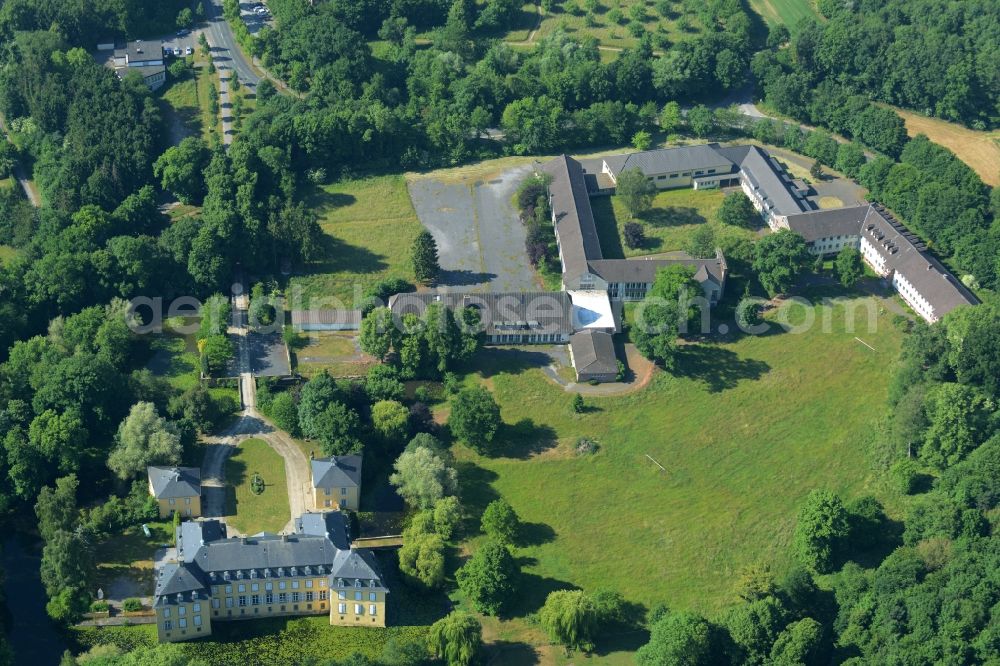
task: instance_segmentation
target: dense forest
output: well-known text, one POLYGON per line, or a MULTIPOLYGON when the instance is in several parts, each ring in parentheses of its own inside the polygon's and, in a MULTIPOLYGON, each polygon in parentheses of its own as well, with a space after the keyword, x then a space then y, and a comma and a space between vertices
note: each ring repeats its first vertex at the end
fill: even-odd
POLYGON ((798 27, 787 51, 772 56, 783 68, 782 76, 768 76, 762 80, 768 99, 783 112, 802 118, 808 108, 811 115, 822 113, 831 95, 854 94, 983 129, 996 127, 1000 121, 1000 8, 991 0, 969 0, 957 3, 940 0, 864 0, 848 3, 831 0, 820 0, 818 5, 826 21, 808 20, 798 27))

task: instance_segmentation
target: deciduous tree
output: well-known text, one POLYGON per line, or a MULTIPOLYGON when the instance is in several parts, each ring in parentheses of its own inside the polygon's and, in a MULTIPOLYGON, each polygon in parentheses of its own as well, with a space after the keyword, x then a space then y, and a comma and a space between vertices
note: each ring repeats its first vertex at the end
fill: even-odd
POLYGON ((488 615, 496 615, 510 602, 516 591, 517 581, 520 572, 517 564, 506 546, 490 539, 456 572, 456 578, 462 591, 478 611, 488 615))
POLYGON ((615 196, 619 198, 633 218, 648 210, 651 206, 655 193, 655 187, 638 168, 631 168, 621 172, 618 176, 616 185, 615 196))
POLYGON ((119 427, 114 448, 109 455, 107 465, 121 479, 127 479, 144 471, 148 465, 177 465, 180 461, 182 446, 179 431, 173 423, 158 415, 154 404, 146 402, 139 402, 134 405, 119 427))
POLYGON ((398 494, 411 506, 426 509, 432 508, 438 500, 455 492, 457 485, 457 473, 430 449, 419 446, 403 452, 394 464, 394 472, 390 477, 390 483, 396 486, 398 494))
POLYGON ((461 390, 452 401, 452 409, 448 423, 454 435, 474 449, 482 453, 489 452, 495 436, 501 424, 500 409, 490 392, 484 388, 478 386, 461 390))
POLYGON ((476 660, 482 647, 482 628, 478 620, 470 614, 456 611, 432 624, 428 636, 429 646, 435 657, 442 659, 450 666, 469 666, 476 660))
POLYGON ((514 545, 520 530, 520 520, 516 513, 507 501, 501 498, 493 501, 488 505, 482 515, 481 524, 482 531, 491 538, 502 544, 514 545))

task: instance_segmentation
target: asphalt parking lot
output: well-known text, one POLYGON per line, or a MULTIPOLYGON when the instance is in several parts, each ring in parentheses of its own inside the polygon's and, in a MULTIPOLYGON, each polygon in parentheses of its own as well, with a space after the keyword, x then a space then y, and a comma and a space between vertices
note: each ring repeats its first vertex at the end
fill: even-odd
POLYGON ((446 183, 432 178, 416 180, 409 184, 410 197, 421 223, 432 233, 438 245, 441 273, 437 287, 477 291, 523 291, 537 289, 535 275, 525 252, 525 230, 511 206, 510 200, 519 182, 531 170, 530 165, 506 171, 497 178, 488 182, 478 182, 473 185, 446 183))

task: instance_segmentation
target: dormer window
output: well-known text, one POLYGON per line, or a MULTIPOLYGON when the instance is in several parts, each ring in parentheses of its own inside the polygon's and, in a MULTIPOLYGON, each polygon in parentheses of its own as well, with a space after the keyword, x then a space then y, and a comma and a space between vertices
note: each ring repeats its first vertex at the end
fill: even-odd
POLYGON ((355 587, 357 588, 361 588, 362 586, 362 581, 361 579, 357 579, 355 583, 355 587))
POLYGON ((250 578, 253 579, 257 578, 257 572, 255 569, 251 569, 253 570, 250 570, 250 578))
POLYGON ((290 575, 293 576, 297 576, 298 574, 298 572, 297 567, 293 567, 295 566, 291 567, 291 571, 290 575))
POLYGON ((225 581, 230 581, 231 579, 231 574, 229 570, 223 572, 223 576, 225 581))
POLYGON ((308 576, 312 574, 312 570, 310 566, 309 567, 308 565, 304 567, 304 575, 308 576))
POLYGON ((238 580, 239 580, 243 579, 244 575, 243 570, 238 570, 236 576, 238 580))
POLYGON ((337 581, 337 586, 341 588, 345 587, 345 584, 343 579, 342 578, 338 578, 337 581))
POLYGON ((283 567, 279 567, 277 570, 277 575, 280 577, 284 575, 284 569, 283 567))
POLYGON ((373 579, 369 581, 369 586, 373 588, 377 586, 377 580, 373 579))
POLYGON ((271 576, 271 571, 269 568, 265 568, 264 571, 264 575, 266 578, 271 576))

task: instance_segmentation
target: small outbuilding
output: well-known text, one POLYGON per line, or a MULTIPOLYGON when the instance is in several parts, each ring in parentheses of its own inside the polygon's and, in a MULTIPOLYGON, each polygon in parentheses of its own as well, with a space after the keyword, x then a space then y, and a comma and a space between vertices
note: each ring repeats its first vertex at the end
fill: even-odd
POLYGON ((362 464, 362 458, 359 454, 312 459, 311 463, 313 482, 314 510, 320 511, 338 508, 344 510, 359 511, 362 464))
POLYGON ((578 381, 583 382, 595 381, 600 382, 612 382, 617 379, 618 371, 618 363, 614 347, 612 336, 608 333, 596 330, 586 330, 575 334, 570 339, 570 353, 572 362, 577 374, 578 381))
POLYGON ((158 503, 160 519, 170 518, 176 510, 183 518, 192 518, 201 516, 201 496, 200 469, 192 467, 171 467, 149 466, 147 470, 150 494, 158 503))

